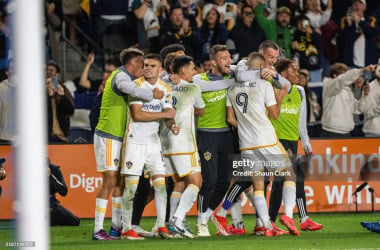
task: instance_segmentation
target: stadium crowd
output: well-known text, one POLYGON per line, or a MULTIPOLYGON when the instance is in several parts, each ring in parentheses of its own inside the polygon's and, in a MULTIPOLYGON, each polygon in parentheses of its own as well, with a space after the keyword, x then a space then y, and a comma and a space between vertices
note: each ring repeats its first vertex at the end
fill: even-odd
MULTIPOLYGON (((284 234, 300 235, 293 219, 293 208, 298 205, 301 230, 319 231, 323 226, 311 220, 307 215, 303 179, 296 166, 295 160, 299 137, 306 156, 313 154, 306 124, 321 119, 323 137, 380 136, 380 66, 378 66, 380 35, 379 29, 380 3, 368 0, 340 1, 336 0, 274 1, 261 0, 197 2, 182 0, 173 3, 166 0, 68 1, 48 0, 46 4, 47 40, 48 59, 58 60, 55 34, 64 14, 72 20, 67 31, 71 42, 89 51, 87 62, 77 85, 85 90, 97 90, 90 116, 94 134, 94 148, 98 172, 102 173, 103 181, 96 198, 93 240, 112 240, 116 238, 138 240, 153 236, 165 238, 180 237, 209 237, 208 220, 212 220, 221 235, 246 234, 239 205, 239 194, 244 191, 256 210, 257 218, 254 235, 277 236, 284 234), (279 166, 272 167, 268 171, 281 173, 282 178, 276 179, 276 194, 272 191, 269 208, 264 200, 268 182, 264 174, 250 178, 237 179, 231 176, 232 161, 228 155, 240 152, 243 159, 282 162, 279 166), (120 52, 120 59, 108 58, 105 62, 101 62, 104 33, 115 25, 129 31, 129 45, 136 45, 120 52), (144 231, 138 224, 149 196, 155 199, 157 220, 151 232, 144 231), (195 234, 186 221, 186 215, 197 199, 198 217, 195 234), (89 69, 94 62, 105 68, 102 80, 93 82, 88 79, 89 69), (109 233, 105 232, 103 222, 110 194, 112 198, 112 223, 109 233), (98 45, 94 46, 84 42, 75 30, 75 24, 83 27, 98 45), (285 209, 279 220, 288 230, 279 229, 274 223, 282 200, 285 209), (308 87, 309 82, 322 82, 322 94, 320 98, 308 87), (228 226, 225 216, 231 208, 233 224, 228 226), (222 209, 215 211, 222 202, 222 209), (365 125, 361 130, 361 118, 365 125), (143 178, 152 178, 151 183, 143 178)), ((70 118, 75 113, 74 96, 60 77, 60 66, 49 61, 46 66, 46 86, 49 142, 69 143, 70 118)), ((9 96, 13 93, 12 79, 6 79, 11 67, 4 66, 5 78, 0 84, 0 142, 12 142, 9 96)), ((9 42, 7 33, 2 28, 3 45, 9 42)), ((268 169, 258 165, 254 173, 264 173, 268 169)), ((3 46, 0 56, 8 57, 7 46, 3 46)))

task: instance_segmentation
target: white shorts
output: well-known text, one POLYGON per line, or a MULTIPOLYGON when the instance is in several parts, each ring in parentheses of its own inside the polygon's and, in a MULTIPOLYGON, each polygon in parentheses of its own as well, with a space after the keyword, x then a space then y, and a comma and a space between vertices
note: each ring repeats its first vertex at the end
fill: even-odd
POLYGON ((166 175, 169 176, 176 174, 180 177, 186 176, 193 173, 200 172, 201 172, 200 159, 198 153, 199 152, 196 152, 192 154, 178 155, 172 155, 165 157, 164 156, 164 160, 166 171, 166 175))
POLYGON ((120 159, 122 143, 123 142, 112 139, 103 137, 96 134, 94 136, 94 148, 95 156, 97 167, 97 172, 114 171, 118 171, 120 164, 120 159))
POLYGON ((242 159, 247 159, 254 163, 243 167, 243 170, 254 171, 260 171, 265 168, 269 171, 278 171, 282 170, 286 168, 292 167, 292 164, 287 153, 279 141, 275 146, 259 148, 251 150, 246 150, 242 151, 241 156, 242 154, 242 159))
POLYGON ((165 175, 165 170, 161 148, 161 144, 127 144, 125 150, 123 164, 119 173, 129 175, 135 175, 140 176, 143 172, 145 170, 149 172, 150 176, 159 175, 165 175))

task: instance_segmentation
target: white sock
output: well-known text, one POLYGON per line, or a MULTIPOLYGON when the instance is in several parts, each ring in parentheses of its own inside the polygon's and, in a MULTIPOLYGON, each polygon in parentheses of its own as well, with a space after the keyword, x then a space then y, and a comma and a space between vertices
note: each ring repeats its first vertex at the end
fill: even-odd
POLYGON ((215 211, 209 208, 207 208, 207 211, 206 209, 204 220, 203 219, 202 224, 207 223, 208 223, 208 221, 214 212, 215 211))
POLYGON ((95 218, 95 222, 94 233, 95 233, 103 229, 104 218, 105 216, 108 200, 97 198, 96 201, 95 218))
POLYGON ((169 219, 171 219, 175 213, 177 209, 179 203, 182 195, 182 193, 173 191, 170 197, 170 214, 169 219))
POLYGON ((112 223, 115 227, 120 228, 121 228, 122 211, 121 206, 122 201, 122 197, 112 197, 112 223))
MULTIPOLYGON (((229 210, 224 209, 223 206, 222 206, 217 213, 217 215, 222 217, 226 218, 228 211, 229 210)), ((231 208, 232 210, 232 207, 231 208)))
POLYGON ((245 194, 253 207, 254 205, 254 192, 252 187, 249 191, 245 192, 245 194))
POLYGON ((268 210, 266 202, 264 195, 264 191, 255 191, 254 194, 254 202, 256 210, 256 211, 259 215, 261 220, 264 225, 265 228, 268 228, 272 230, 271 222, 270 221, 268 210))
POLYGON ((288 217, 293 218, 293 212, 296 202, 296 189, 295 182, 293 181, 285 181, 283 185, 283 191, 282 189, 283 195, 284 212, 288 217))
POLYGON ((233 223, 234 226, 235 224, 235 227, 241 222, 243 221, 241 205, 241 199, 238 199, 238 201, 234 202, 231 207, 231 215, 233 223))
POLYGON ((166 210, 167 204, 167 196, 165 183, 165 179, 164 177, 160 177, 153 180, 153 185, 155 192, 155 202, 157 217, 156 226, 157 228, 164 227, 165 225, 166 210))
POLYGON ((132 229, 131 220, 132 222, 133 202, 134 197, 139 181, 139 176, 135 176, 129 175, 125 177, 125 187, 122 199, 122 228, 123 226, 122 232, 126 232, 132 229))
POLYGON ((199 189, 196 185, 190 184, 186 187, 186 188, 181 198, 177 209, 174 216, 178 218, 178 223, 183 221, 187 212, 190 210, 194 203, 197 197, 198 191, 199 193, 199 189))
POLYGON ((203 212, 198 212, 197 224, 201 224, 205 222, 205 220, 207 224, 206 213, 207 212, 201 213, 203 212))
POLYGON ((301 220, 301 223, 303 223, 310 217, 307 216, 305 217, 303 217, 299 220, 301 220))

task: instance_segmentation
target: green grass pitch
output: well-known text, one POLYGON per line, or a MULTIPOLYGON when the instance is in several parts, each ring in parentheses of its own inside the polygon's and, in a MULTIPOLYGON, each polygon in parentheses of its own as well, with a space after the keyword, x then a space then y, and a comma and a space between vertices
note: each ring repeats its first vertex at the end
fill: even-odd
MULTIPOLYGON (((240 249, 344 249, 380 249, 380 234, 370 232, 360 226, 360 221, 375 221, 380 219, 380 214, 376 213, 361 213, 357 214, 339 213, 326 213, 322 214, 310 214, 312 219, 324 225, 322 230, 315 232, 304 232, 300 231, 300 237, 287 235, 272 237, 255 236, 251 235, 254 224, 254 215, 245 215, 244 220, 247 231, 247 234, 242 236, 221 236, 215 235, 216 231, 215 227, 211 221, 209 224, 210 233, 214 236, 208 238, 182 239, 146 239, 142 241, 117 240, 105 242, 91 240, 91 235, 93 228, 94 219, 82 219, 80 227, 50 227, 50 243, 51 249, 62 249, 91 250, 106 249, 104 250, 131 249, 150 249, 154 250, 167 249, 183 250, 188 249, 196 250, 205 249, 229 249, 233 250, 240 249)), ((0 221, 0 245, 4 246, 4 242, 14 241, 14 223, 11 221, 0 221)), ((144 229, 149 230, 155 224, 155 218, 143 218, 141 224, 144 229)), ((188 217, 188 221, 191 227, 195 229, 196 217, 188 217)), ((105 226, 108 229, 110 225, 110 219, 106 219, 105 226)))

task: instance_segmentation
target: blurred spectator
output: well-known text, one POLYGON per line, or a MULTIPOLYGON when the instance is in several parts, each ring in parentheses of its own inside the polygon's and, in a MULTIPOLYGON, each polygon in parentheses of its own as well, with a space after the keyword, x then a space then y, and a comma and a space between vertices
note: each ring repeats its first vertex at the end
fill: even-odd
POLYGON ((180 43, 185 47, 186 55, 192 56, 196 60, 201 60, 201 50, 199 49, 201 45, 199 37, 192 29, 190 23, 188 19, 184 19, 182 7, 172 7, 170 11, 169 21, 160 29, 160 41, 161 47, 171 44, 176 43, 180 43))
POLYGON ((209 50, 213 45, 218 44, 225 44, 229 37, 229 33, 226 27, 221 19, 221 16, 216 8, 212 8, 206 13, 206 17, 203 21, 200 31, 200 37, 202 44, 202 58, 203 58, 209 55, 209 50))
MULTIPOLYGON (((365 71, 373 71, 375 66, 371 65, 361 69, 353 69, 349 70, 347 65, 340 63, 334 63, 330 69, 330 77, 325 77, 323 81, 323 90, 322 97, 323 103, 322 126, 321 137, 349 137, 351 132, 354 128, 353 114, 359 114, 358 106, 359 104, 355 98, 349 86, 365 71)), ((368 88, 364 88, 364 95, 368 94, 368 88)), ((359 100, 362 101, 363 97, 359 100)))
POLYGON ((255 8, 255 13, 256 17, 255 18, 260 26, 265 32, 267 39, 275 42, 279 45, 280 49, 280 54, 285 57, 291 59, 291 54, 292 28, 290 24, 291 18, 291 12, 289 8, 284 6, 277 9, 276 20, 266 18, 263 13, 265 6, 262 2, 255 8))
POLYGON ((202 23, 202 10, 200 6, 195 3, 198 1, 188 0, 177 0, 175 4, 176 7, 180 7, 183 9, 184 17, 184 18, 189 20, 191 25, 192 29, 196 29, 197 27, 201 27, 202 23))
POLYGON ((48 158, 48 164, 47 171, 49 179, 49 198, 50 216, 51 226, 79 226, 81 220, 60 204, 55 195, 57 193, 62 196, 67 196, 67 187, 61 171, 59 166, 51 164, 48 158))
POLYGON ((82 1, 83 0, 61 0, 62 2, 62 7, 63 15, 67 16, 70 20, 72 22, 68 25, 69 31, 69 39, 72 44, 77 45, 78 43, 77 35, 75 27, 75 25, 77 25, 80 9, 80 5, 82 1))
MULTIPOLYGON (((351 88, 351 90, 356 100, 360 100, 360 99, 362 96, 363 89, 365 84, 367 84, 365 79, 363 75, 361 75, 352 83, 351 88)), ((361 114, 354 114, 353 116, 355 125, 354 129, 350 132, 351 136, 356 137, 360 137, 364 136, 364 134, 362 130, 363 126, 363 115, 361 114)))
POLYGON ((105 84, 105 82, 108 78, 112 71, 117 69, 120 65, 120 60, 117 58, 111 58, 107 60, 106 60, 103 73, 103 77, 102 79, 94 80, 89 79, 88 75, 91 67, 94 62, 95 56, 93 52, 92 52, 88 54, 87 58, 87 62, 82 72, 77 90, 77 92, 84 92, 80 90, 83 88, 86 90, 97 91, 99 91, 100 85, 105 84))
POLYGON ((322 11, 320 5, 319 0, 305 0, 304 3, 303 9, 305 14, 309 19, 310 23, 310 26, 315 29, 317 28, 321 28, 321 26, 325 25, 330 19, 332 11, 332 0, 327 0, 327 7, 326 9, 322 11))
POLYGON ((150 52, 158 53, 159 49, 159 32, 161 25, 166 17, 170 9, 170 7, 166 0, 156 1, 158 0, 134 0, 132 4, 132 10, 138 20, 138 24, 145 28, 140 30, 142 34, 139 34, 139 43, 141 48, 149 48, 150 52))
POLYGON ((45 15, 46 23, 45 23, 47 30, 46 38, 47 44, 46 43, 47 49, 47 59, 49 60, 60 61, 60 49, 59 40, 58 36, 59 36, 58 32, 60 31, 62 22, 62 5, 61 0, 45 0, 45 15))
POLYGON ((226 26, 230 32, 235 25, 237 16, 237 5, 232 2, 225 2, 225 0, 214 0, 213 3, 209 3, 204 5, 203 10, 203 19, 207 18, 206 17, 207 12, 208 13, 210 9, 215 8, 217 9, 220 14, 222 19, 226 26))
POLYGON ((7 3, 1 0, 0 5, 0 81, 1 81, 7 78, 6 70, 7 72, 9 65, 9 59, 10 61, 12 55, 11 48, 11 44, 10 35, 11 35, 8 22, 7 5, 7 3))
MULTIPOLYGON (((0 181, 5 179, 6 177, 6 172, 4 168, 3 167, 3 163, 7 160, 4 158, 0 158, 0 181)), ((2 189, 1 185, 0 188, 0 196, 1 198, 2 189)))
POLYGON ((207 57, 203 58, 202 57, 202 62, 201 64, 203 73, 204 72, 206 72, 210 70, 212 66, 211 60, 210 59, 208 55, 207 57))
POLYGON ((13 82, 8 79, 4 79, 0 84, 0 143, 11 143, 13 137, 14 127, 14 117, 12 117, 14 114, 14 107, 13 102, 15 95, 15 86, 13 82))
POLYGON ((307 122, 315 122, 320 120, 322 112, 321 111, 321 106, 318 100, 316 93, 311 90, 308 85, 309 81, 309 71, 306 69, 300 69, 299 72, 299 76, 300 80, 298 84, 304 88, 306 96, 307 114, 307 122))
POLYGON ((368 96, 364 96, 363 100, 360 104, 359 109, 363 112, 364 116, 364 122, 363 131, 367 137, 375 136, 380 137, 380 65, 378 65, 376 69, 376 78, 368 84, 370 90, 368 96))
POLYGON ((310 26, 310 23, 307 17, 303 15, 301 15, 296 18, 296 25, 297 29, 294 34, 294 37, 292 43, 292 48, 294 51, 294 55, 299 61, 299 68, 304 68, 309 70, 310 78, 310 82, 318 82, 322 81, 321 65, 322 41, 321 35, 319 29, 315 30, 310 26))
POLYGON ((341 22, 342 17, 346 16, 346 12, 349 7, 352 6, 352 1, 342 0, 333 0, 332 6, 332 10, 331 19, 335 24, 339 25, 341 22))
POLYGON ((239 60, 244 57, 247 57, 249 53, 254 51, 258 51, 259 46, 262 42, 266 40, 266 36, 263 30, 258 24, 255 19, 254 9, 250 6, 247 5, 242 7, 241 11, 241 15, 238 20, 236 25, 232 30, 230 36, 235 43, 236 51, 239 55, 239 60))
POLYGON ((378 55, 376 48, 376 43, 378 28, 375 17, 372 16, 368 17, 364 16, 364 12, 366 9, 366 0, 353 0, 353 7, 347 10, 346 17, 342 18, 340 29, 338 35, 340 50, 340 54, 342 58, 342 62, 351 67, 363 67, 366 65, 377 63, 378 55))
POLYGON ((68 90, 58 79, 60 70, 59 66, 53 62, 49 62, 46 67, 46 79, 47 101, 48 129, 48 138, 49 143, 54 142, 67 142, 69 133, 70 125, 70 118, 74 113, 74 109, 73 98, 68 90))

